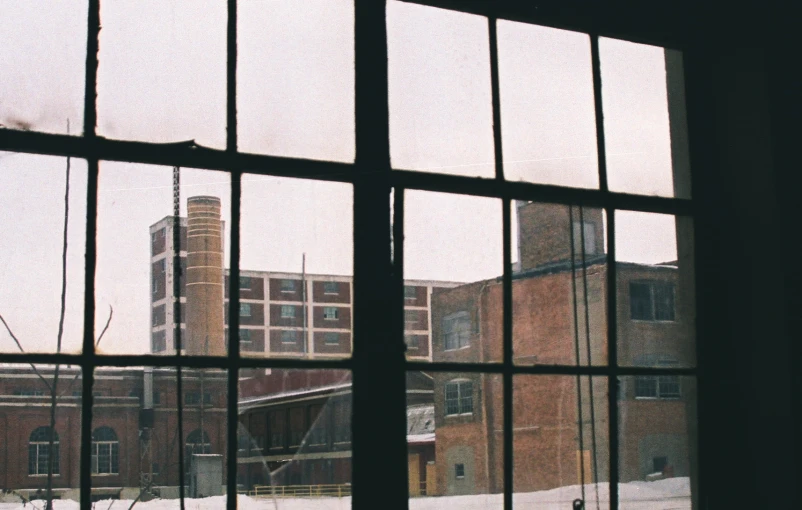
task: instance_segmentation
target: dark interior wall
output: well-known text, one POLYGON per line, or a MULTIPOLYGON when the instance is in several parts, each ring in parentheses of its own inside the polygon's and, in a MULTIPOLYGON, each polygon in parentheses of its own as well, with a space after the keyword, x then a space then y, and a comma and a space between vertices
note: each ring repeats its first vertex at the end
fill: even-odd
POLYGON ((699 327, 700 398, 704 404, 699 410, 700 428, 701 508, 799 508, 799 495, 794 483, 798 478, 799 397, 798 374, 799 356, 799 307, 792 304, 800 298, 798 222, 794 220, 794 197, 800 177, 789 169, 800 165, 791 150, 789 128, 798 131, 788 111, 799 110, 799 87, 792 91, 789 81, 798 65, 778 24, 782 13, 765 8, 750 21, 740 18, 723 32, 711 20, 710 31, 691 53, 687 64, 691 146, 694 168, 694 193, 700 205, 696 236, 699 327))

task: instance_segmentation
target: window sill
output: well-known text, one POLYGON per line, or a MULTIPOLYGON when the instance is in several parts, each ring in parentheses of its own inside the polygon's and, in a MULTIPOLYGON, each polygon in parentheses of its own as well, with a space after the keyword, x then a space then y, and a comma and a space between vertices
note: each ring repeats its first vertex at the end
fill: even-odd
MULTIPOLYGON (((43 478, 48 476, 46 473, 44 474, 29 474, 28 477, 37 478, 43 478)), ((53 477, 58 477, 61 475, 54 472, 53 477)))
POLYGON ((96 477, 106 477, 119 476, 119 473, 91 473, 91 476, 96 477))
POLYGON ((471 347, 470 343, 469 345, 464 346, 456 348, 446 349, 445 348, 443 352, 451 352, 463 350, 467 349, 471 347))
POLYGON ((472 412, 468 413, 448 414, 444 415, 446 419, 450 418, 454 418, 463 417, 473 416, 472 412))

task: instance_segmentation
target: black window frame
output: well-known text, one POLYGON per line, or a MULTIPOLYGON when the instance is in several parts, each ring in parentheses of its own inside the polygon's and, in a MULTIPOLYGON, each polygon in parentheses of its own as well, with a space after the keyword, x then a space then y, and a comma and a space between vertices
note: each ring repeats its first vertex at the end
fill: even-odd
POLYGON ((676 300, 676 285, 672 282, 661 280, 634 280, 629 283, 630 319, 634 321, 655 322, 676 322, 677 305, 676 300), (637 288, 647 291, 647 295, 635 298, 637 288))
MULTIPOLYGON (((342 369, 354 372, 354 491, 354 508, 371 508, 375 502, 369 488, 381 486, 392 506, 406 506, 406 447, 404 435, 393 431, 392 423, 403 421, 405 373, 409 370, 492 372, 504 375, 504 507, 512 508, 512 375, 521 373, 605 376, 614 387, 618 377, 638 372, 616 364, 615 278, 611 278, 608 293, 608 335, 610 362, 606 367, 519 367, 512 363, 511 312, 510 202, 517 199, 542 200, 602 207, 608 212, 608 243, 613 243, 615 209, 697 216, 691 199, 634 196, 609 192, 603 178, 599 190, 569 189, 536 184, 504 181, 502 161, 497 157, 497 179, 485 180, 390 169, 388 129, 386 11, 385 2, 355 1, 355 99, 356 161, 348 164, 238 153, 237 148, 236 61, 237 1, 228 0, 229 20, 227 28, 227 141, 225 150, 199 149, 191 144, 165 144, 111 140, 97 136, 97 82, 100 0, 89 0, 83 135, 71 136, 4 130, 0 150, 83 158, 88 162, 85 317, 83 353, 2 355, 2 359, 17 363, 39 362, 79 365, 86 374, 101 366, 171 366, 191 368, 223 368, 228 370, 228 452, 237 451, 237 380, 239 369, 253 368, 342 369), (232 214, 229 327, 239 329, 238 304, 240 196, 243 172, 352 183, 354 190, 354 356, 344 360, 286 360, 241 358, 238 344, 232 341, 226 358, 188 357, 178 351, 173 355, 106 356, 96 352, 94 342, 98 164, 101 159, 229 171, 232 178, 232 214), (403 352, 403 236, 390 235, 390 193, 394 193, 395 233, 403 232, 403 193, 406 188, 502 198, 504 209, 504 362, 483 365, 425 364, 404 359, 403 352), (378 429, 389 438, 385 448, 373 452, 372 429, 378 429), (384 299, 388 289, 393 289, 393 308, 384 299), (378 343, 375 338, 387 338, 394 350, 378 343)), ((495 46, 495 20, 505 19, 590 33, 594 56, 594 82, 599 81, 598 36, 607 36, 677 48, 689 44, 683 33, 686 27, 672 10, 655 30, 653 19, 661 19, 650 10, 604 4, 584 9, 564 9, 546 1, 536 8, 520 7, 513 1, 459 3, 448 0, 414 0, 422 4, 486 16, 489 24, 494 116, 498 116, 497 56, 495 46)), ((82 382, 81 465, 89 465, 92 416, 92 377, 83 377, 82 382)), ((610 412, 610 507, 618 504, 618 436, 616 412, 610 412)), ((601 101, 597 95, 596 109, 600 175, 605 171, 601 101)), ((81 509, 90 509, 91 480, 89 470, 82 468, 80 478, 81 509)), ((227 465, 227 494, 236 494, 236 456, 229 455, 227 465)), ((658 373, 696 376, 696 369, 658 368, 658 373)), ((494 126, 496 153, 500 157, 500 126, 494 126)), ((614 276, 614 247, 608 250, 609 269, 614 276)), ((617 410, 616 391, 610 391, 610 411, 617 410)), ((228 498, 227 509, 236 509, 236 498, 228 498)), ((176 345, 181 345, 180 325, 176 345)), ((184 497, 183 477, 179 496, 184 497)))

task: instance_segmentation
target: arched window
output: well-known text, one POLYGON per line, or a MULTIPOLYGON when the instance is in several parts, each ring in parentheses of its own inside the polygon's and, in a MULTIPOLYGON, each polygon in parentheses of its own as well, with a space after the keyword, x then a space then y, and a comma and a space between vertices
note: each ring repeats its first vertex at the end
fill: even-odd
POLYGON ((201 431, 199 428, 190 433, 187 437, 186 443, 187 461, 192 454, 207 454, 211 453, 211 446, 209 437, 206 431, 201 431))
MULTIPOLYGON (((49 444, 51 436, 51 427, 43 426, 35 429, 31 434, 29 440, 29 475, 47 475, 48 471, 48 463, 50 459, 49 452, 49 444)), ((59 474, 59 439, 58 434, 53 432, 53 474, 59 474)))
POLYGON ((92 474, 119 474, 119 442, 116 434, 112 428, 104 426, 96 429, 92 435, 92 456, 91 460, 92 474))

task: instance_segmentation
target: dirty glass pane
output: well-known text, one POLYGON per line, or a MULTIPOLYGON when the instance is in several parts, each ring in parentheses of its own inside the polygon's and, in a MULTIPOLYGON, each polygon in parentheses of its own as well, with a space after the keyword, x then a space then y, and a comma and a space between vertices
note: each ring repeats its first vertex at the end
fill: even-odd
POLYGON ((502 138, 505 179, 575 187, 598 187, 595 117, 590 44, 590 37, 586 34, 521 23, 499 20, 497 24, 502 138))
POLYGON ((410 509, 448 508, 499 509, 503 507, 503 447, 502 376, 495 374, 407 372, 407 432, 410 509))
POLYGON ((602 365, 607 363, 607 320, 606 293, 607 269, 605 228, 607 223, 603 209, 515 200, 512 204, 513 279, 512 283, 513 329, 513 359, 516 364, 602 365))
POLYGON ((618 324, 618 363, 625 366, 692 367, 696 365, 695 328, 695 301, 693 255, 693 227, 691 218, 659 214, 616 210, 616 245, 618 324))
POLYGON ((573 500, 584 499, 586 509, 609 509, 609 456, 607 379, 603 377, 582 377, 580 385, 576 376, 535 376, 523 375, 514 377, 513 396, 513 485, 515 505, 527 508, 572 508, 573 500))
POLYGON ((352 405, 350 372, 337 370, 297 370, 248 369, 240 371, 240 399, 238 469, 238 489, 243 493, 262 501, 269 500, 271 508, 295 508, 299 503, 315 501, 316 508, 350 508, 352 462, 351 457, 351 423, 352 405))
POLYGON ((101 2, 98 79, 98 134, 109 138, 138 140, 150 142, 175 142, 193 140, 200 145, 216 148, 226 148, 226 38, 227 10, 224 2, 181 0, 166 2, 158 0, 144 0, 137 2, 101 2))
POLYGON ((5 323, 0 325, 0 352, 81 352, 84 315, 84 290, 87 164, 82 159, 0 152, 0 209, 3 219, 0 223, 0 315, 5 323), (62 283, 64 277, 67 286, 63 310, 63 331, 59 350, 62 283), (69 208, 65 234, 65 199, 67 195, 69 208), (66 274, 63 268, 66 247, 66 274), (19 340, 19 347, 12 336, 19 340))
POLYGON ((175 267, 173 201, 173 169, 169 167, 126 163, 101 162, 98 189, 98 222, 96 292, 96 331, 102 331, 112 309, 113 315, 106 333, 97 349, 100 353, 153 354, 175 354, 177 346, 188 355, 223 355, 227 352, 224 320, 226 312, 223 285, 229 263, 230 207, 230 178, 228 173, 193 169, 180 169, 180 267, 175 267), (173 281, 179 276, 180 308, 176 310, 173 281), (179 313, 181 318, 180 344, 177 344, 176 320, 179 313))
POLYGON ((610 191, 684 198, 690 198, 689 171, 684 85, 681 53, 674 50, 600 37, 599 43, 608 181, 610 191))
POLYGON ((281 0, 268 2, 238 1, 238 50, 237 68, 238 142, 240 151, 294 157, 352 162, 355 154, 354 99, 354 21, 353 0, 318 0, 299 2, 292 0, 281 0))
POLYGON ((81 416, 81 369, 76 367, 44 365, 3 364, 0 368, 0 417, 0 433, 3 437, 4 457, 3 477, 4 489, 3 505, 9 508, 27 508, 30 501, 34 501, 31 507, 44 508, 48 493, 47 486, 50 478, 53 499, 69 499, 77 502, 79 493, 81 416), (56 406, 51 406, 55 394, 56 406), (51 429, 51 420, 56 424, 51 429))
POLYGON ((488 27, 487 18, 395 1, 387 3, 387 24, 391 163, 393 168, 472 176, 491 177, 495 175, 493 142, 488 27))
POLYGON ((619 473, 620 481, 619 490, 620 508, 631 510, 650 508, 692 508, 692 499, 696 499, 697 429, 696 406, 696 381, 695 377, 663 376, 623 376, 619 382, 619 436, 620 450, 619 473))
POLYGON ((325 359, 350 357, 352 348, 353 308, 353 194, 352 185, 246 174, 242 176, 240 282, 240 346, 243 355, 325 359))
POLYGON ((501 277, 503 271, 501 200, 439 193, 406 190, 405 194, 404 219, 405 333, 408 357, 424 360, 420 353, 424 346, 431 349, 430 361, 477 362, 501 361, 503 296, 501 277))
POLYGON ((2 67, 0 74, 0 128, 78 135, 83 132, 83 121, 87 20, 87 0, 50 0, 34 2, 13 0, 1 0, 0 5, 0 38, 4 42, 0 47, 0 60, 2 67))

